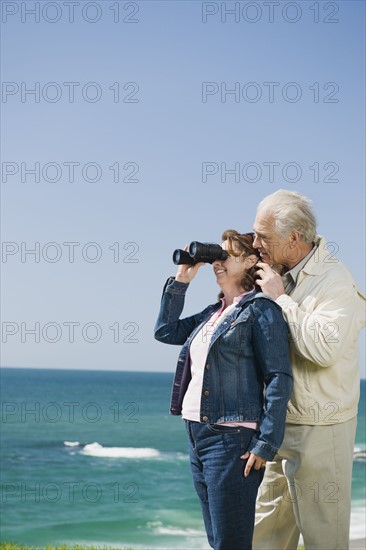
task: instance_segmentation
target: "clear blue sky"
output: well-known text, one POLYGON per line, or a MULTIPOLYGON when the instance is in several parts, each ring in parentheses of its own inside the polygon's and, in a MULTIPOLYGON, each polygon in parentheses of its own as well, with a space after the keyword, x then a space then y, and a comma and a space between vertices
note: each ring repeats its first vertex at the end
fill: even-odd
MULTIPOLYGON (((271 3, 174 1, 117 2, 110 0, 87 2, 80 0, 79 5, 62 2, 2 2, 2 242, 2 321, 8 336, 2 347, 2 366, 173 371, 178 348, 163 347, 152 339, 164 279, 176 271, 170 259, 173 249, 193 240, 219 241, 223 229, 251 230, 257 204, 262 197, 280 187, 299 191, 313 200, 321 234, 331 242, 364 291, 365 269, 364 3, 360 1, 271 3), (39 248, 39 258, 24 251, 39 248), (40 341, 25 330, 34 328, 40 341), (237 6, 236 14, 225 13, 237 6)), ((217 291, 210 265, 203 268, 190 288, 185 311, 189 315, 215 300, 217 291)))

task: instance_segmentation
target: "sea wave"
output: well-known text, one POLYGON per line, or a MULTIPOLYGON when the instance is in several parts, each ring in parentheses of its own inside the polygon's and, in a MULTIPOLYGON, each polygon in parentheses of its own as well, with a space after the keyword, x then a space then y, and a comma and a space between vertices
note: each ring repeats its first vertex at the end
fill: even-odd
POLYGON ((206 538, 206 534, 205 531, 197 529, 187 528, 169 525, 165 525, 160 521, 154 521, 152 522, 148 522, 147 525, 148 529, 151 529, 155 535, 183 536, 188 537, 202 537, 206 538))
POLYGON ((359 506, 352 503, 351 517, 350 534, 350 539, 352 540, 357 539, 361 539, 366 538, 366 529, 365 522, 366 510, 364 505, 359 506))
POLYGON ((105 447, 96 442, 89 444, 85 445, 84 447, 80 452, 80 454, 97 457, 108 458, 130 458, 134 459, 139 458, 156 458, 160 456, 160 452, 156 449, 152 448, 145 448, 123 447, 105 447))
MULTIPOLYGON (((185 461, 189 459, 188 454, 177 452, 163 452, 153 448, 121 447, 107 447, 102 445, 97 442, 82 445, 78 442, 64 441, 64 445, 67 447, 83 447, 76 452, 78 454, 100 458, 111 458, 134 459, 150 459, 166 461, 185 461)), ((73 455, 76 453, 70 453, 73 455)))
POLYGON ((154 528, 154 534, 164 535, 177 536, 203 536, 202 532, 201 532, 197 530, 186 528, 188 529, 176 528, 170 525, 166 526, 162 526, 164 525, 154 528))
POLYGON ((354 447, 354 451, 353 458, 354 461, 365 461, 366 459, 366 450, 361 448, 362 447, 354 447))

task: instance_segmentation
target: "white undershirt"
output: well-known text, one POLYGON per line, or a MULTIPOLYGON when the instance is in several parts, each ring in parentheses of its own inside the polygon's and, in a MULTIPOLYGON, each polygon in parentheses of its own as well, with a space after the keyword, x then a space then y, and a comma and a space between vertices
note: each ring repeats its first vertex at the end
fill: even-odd
MULTIPOLYGON (((253 291, 249 291, 242 294, 234 299, 232 304, 225 308, 225 302, 223 299, 223 305, 221 309, 213 314, 207 322, 203 326, 193 339, 190 345, 191 373, 192 377, 184 397, 182 405, 182 417, 185 419, 200 422, 200 408, 203 382, 204 372, 208 351, 212 336, 216 329, 234 309, 236 305, 244 296, 253 291)), ((258 422, 225 422, 226 425, 251 427, 249 428, 258 429, 258 422)))

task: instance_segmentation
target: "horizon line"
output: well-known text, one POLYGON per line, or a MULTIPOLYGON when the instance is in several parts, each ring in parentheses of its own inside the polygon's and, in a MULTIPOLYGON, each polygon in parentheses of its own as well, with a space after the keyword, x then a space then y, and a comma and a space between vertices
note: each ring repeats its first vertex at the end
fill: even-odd
MULTIPOLYGON (((146 373, 167 374, 171 374, 175 372, 175 369, 171 371, 165 371, 127 370, 122 369, 122 370, 115 369, 83 368, 51 367, 38 367, 30 366, 32 367, 16 366, 0 366, 0 370, 3 369, 21 369, 25 370, 29 369, 40 370, 50 370, 57 371, 55 370, 68 371, 96 372, 118 372, 141 373, 146 373)), ((366 376, 360 375, 360 380, 366 380, 366 376)))

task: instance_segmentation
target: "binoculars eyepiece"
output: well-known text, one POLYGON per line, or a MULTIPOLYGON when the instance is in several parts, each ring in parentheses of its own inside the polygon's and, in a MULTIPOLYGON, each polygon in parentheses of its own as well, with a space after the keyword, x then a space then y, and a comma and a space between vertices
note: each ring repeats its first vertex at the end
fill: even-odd
POLYGON ((201 243, 197 241, 194 241, 190 243, 188 252, 181 249, 176 249, 173 253, 173 263, 177 265, 187 264, 189 265, 193 265, 200 262, 211 263, 217 260, 225 261, 229 255, 219 244, 213 243, 201 243))

